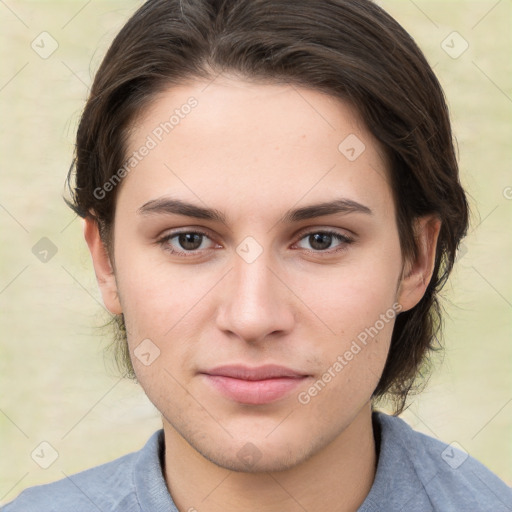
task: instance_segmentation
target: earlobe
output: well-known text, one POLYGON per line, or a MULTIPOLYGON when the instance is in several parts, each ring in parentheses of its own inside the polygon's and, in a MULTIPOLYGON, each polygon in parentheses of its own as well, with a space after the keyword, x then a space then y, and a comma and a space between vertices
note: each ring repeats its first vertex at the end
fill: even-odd
POLYGON ((107 249, 101 239, 97 222, 93 217, 87 217, 84 221, 84 236, 90 251, 97 280, 105 306, 112 314, 121 314, 122 310, 119 298, 115 275, 107 249))
POLYGON ((434 215, 417 218, 415 225, 415 235, 417 251, 416 257, 413 261, 409 261, 405 264, 399 288, 397 300, 402 306, 404 312, 412 308, 421 300, 430 281, 434 269, 437 243, 441 225, 440 219, 434 215))

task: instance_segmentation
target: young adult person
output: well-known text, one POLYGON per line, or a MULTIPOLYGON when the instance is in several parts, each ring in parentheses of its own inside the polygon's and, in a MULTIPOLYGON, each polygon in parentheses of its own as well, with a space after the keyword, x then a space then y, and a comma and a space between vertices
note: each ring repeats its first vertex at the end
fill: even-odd
POLYGON ((384 11, 369 0, 149 0, 134 14, 113 42, 97 74, 79 126, 70 206, 85 219, 85 237, 105 304, 118 327, 120 357, 162 415, 163 426, 140 451, 54 483, 25 490, 5 511, 258 511, 512 511, 511 490, 479 462, 452 447, 412 430, 400 418, 377 412, 377 401, 384 396, 394 401, 397 416, 437 340, 440 317, 437 295, 452 269, 458 244, 468 228, 467 202, 459 180, 447 107, 438 80, 410 36, 384 11))

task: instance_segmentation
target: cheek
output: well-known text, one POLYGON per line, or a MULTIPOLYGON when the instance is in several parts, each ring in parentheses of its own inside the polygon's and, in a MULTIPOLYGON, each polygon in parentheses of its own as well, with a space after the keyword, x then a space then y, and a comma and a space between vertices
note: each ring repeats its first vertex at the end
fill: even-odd
POLYGON ((398 245, 386 251, 370 252, 324 275, 311 275, 304 279, 300 294, 309 311, 304 310, 303 326, 306 337, 313 336, 312 324, 320 325, 313 311, 327 328, 322 328, 323 334, 317 342, 321 344, 322 372, 316 389, 311 389, 311 397, 321 389, 323 397, 316 402, 316 406, 331 400, 341 408, 346 401, 364 401, 370 396, 377 384, 386 360, 396 317, 402 308, 396 301, 397 286, 401 267, 400 250, 398 245), (352 390, 348 395, 346 389, 352 390))
POLYGON ((354 307, 354 315, 350 315, 351 311, 347 308, 336 334, 320 340, 317 348, 322 360, 321 369, 308 388, 304 389, 297 398, 299 403, 305 406, 312 417, 321 418, 324 425, 334 425, 350 411, 357 411, 370 399, 378 383, 387 359, 392 331, 397 312, 391 305, 388 309, 377 308, 364 315, 354 307), (356 313, 360 316, 358 321, 353 320, 356 313))
POLYGON ((155 258, 155 254, 159 256, 155 248, 137 248, 137 244, 133 244, 131 251, 122 253, 123 245, 119 243, 119 260, 117 266, 117 283, 122 307, 126 323, 131 327, 130 332, 135 336, 155 337, 160 340, 165 337, 188 316, 194 314, 197 306, 203 298, 207 290, 215 284, 215 277, 207 272, 197 272, 193 265, 178 265, 170 263, 161 257, 155 258))
MULTIPOLYGON (((397 289, 401 267, 400 250, 366 252, 362 251, 342 265, 318 270, 314 272, 297 272, 291 279, 291 284, 298 292, 305 305, 321 319, 331 333, 340 337, 346 342, 374 324, 386 311, 390 317, 395 303, 396 310, 397 289)), ((389 326, 387 322, 381 329, 383 335, 392 335, 388 330, 389 326)))
POLYGON ((184 368, 190 369, 194 363, 194 355, 198 348, 198 333, 209 317, 207 310, 208 305, 204 298, 205 294, 215 283, 214 279, 209 283, 210 276, 201 276, 190 267, 185 271, 181 268, 169 265, 154 266, 146 264, 144 258, 131 257, 125 260, 119 267, 120 278, 118 284, 122 307, 127 330, 128 343, 134 369, 138 380, 150 397, 155 397, 169 389, 174 389, 174 393, 180 392, 175 380, 182 381, 181 375, 184 368), (124 273, 129 267, 132 271, 124 273))

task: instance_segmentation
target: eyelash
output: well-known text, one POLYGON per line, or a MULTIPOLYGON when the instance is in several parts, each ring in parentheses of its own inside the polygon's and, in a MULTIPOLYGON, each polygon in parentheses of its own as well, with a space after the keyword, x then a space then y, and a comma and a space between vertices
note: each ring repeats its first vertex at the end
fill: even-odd
MULTIPOLYGON (((311 231, 300 234, 299 242, 312 235, 317 234, 329 235, 336 239, 341 243, 333 250, 329 249, 323 250, 314 250, 302 249, 311 254, 320 255, 326 254, 331 255, 346 250, 348 245, 353 243, 354 239, 347 236, 336 231, 327 229, 311 231)), ((198 249, 191 251, 177 251, 174 249, 170 249, 168 244, 170 240, 182 234, 194 234, 201 235, 210 239, 210 236, 206 232, 199 230, 192 230, 188 231, 181 231, 168 234, 161 238, 157 242, 164 250, 174 255, 185 257, 193 257, 198 255, 198 249)))

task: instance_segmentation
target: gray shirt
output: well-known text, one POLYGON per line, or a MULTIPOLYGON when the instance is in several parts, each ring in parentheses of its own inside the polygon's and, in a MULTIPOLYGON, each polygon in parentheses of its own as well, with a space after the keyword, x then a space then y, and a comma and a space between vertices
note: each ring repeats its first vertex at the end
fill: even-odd
MULTIPOLYGON (((496 512, 512 512, 512 489, 480 463, 455 447, 444 443, 413 430, 400 418, 373 412, 373 423, 379 457, 375 479, 370 492, 357 512, 418 512, 437 511, 450 512, 454 511, 469 512, 483 511, 496 512)), ((164 436, 161 430, 154 433, 142 449, 100 466, 82 472, 50 484, 29 488, 21 493, 19 497, 2 508, 1 512, 178 512, 166 485, 162 471, 164 456, 164 436)))

